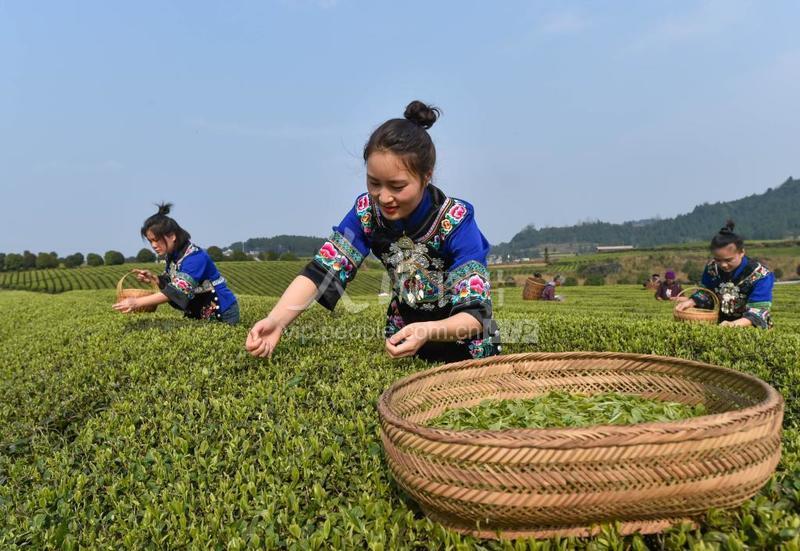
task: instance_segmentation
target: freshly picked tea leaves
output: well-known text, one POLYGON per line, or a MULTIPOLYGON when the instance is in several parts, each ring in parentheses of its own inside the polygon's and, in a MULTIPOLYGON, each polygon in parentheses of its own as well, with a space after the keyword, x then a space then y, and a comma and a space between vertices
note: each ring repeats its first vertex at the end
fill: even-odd
POLYGON ((501 400, 488 399, 473 407, 450 409, 427 423, 428 427, 456 430, 498 430, 528 428, 553 428, 584 427, 596 425, 622 425, 649 422, 674 421, 704 415, 706 410, 703 404, 691 406, 680 403, 649 399, 634 395, 626 395, 612 392, 593 395, 573 394, 561 391, 552 391, 546 394, 529 399, 501 400))

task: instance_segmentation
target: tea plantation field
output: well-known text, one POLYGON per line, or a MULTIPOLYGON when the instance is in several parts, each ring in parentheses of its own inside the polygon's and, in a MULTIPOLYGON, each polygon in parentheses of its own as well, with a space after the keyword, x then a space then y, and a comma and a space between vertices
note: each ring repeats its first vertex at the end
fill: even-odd
MULTIPOLYGON (((78 290, 113 289, 121 278, 133 268, 147 269, 160 274, 164 269, 164 264, 136 264, 110 266, 50 269, 13 272, 0 272, 0 289, 27 290, 51 293, 78 290)), ((227 262, 219 263, 219 268, 235 293, 271 296, 279 296, 288 285, 304 267, 307 261, 277 261, 261 262, 250 261, 246 262, 227 262)), ((385 273, 384 269, 374 269, 363 265, 357 279, 352 282, 354 293, 377 293, 385 273)), ((125 287, 141 287, 131 275, 124 283, 125 287)))
POLYGON ((476 540, 454 534, 427 520, 392 482, 380 444, 376 403, 381 392, 396 379, 428 366, 419 360, 390 360, 382 350, 383 308, 374 294, 354 297, 332 315, 315 305, 284 338, 271 361, 253 359, 242 348, 247 330, 277 299, 242 294, 243 324, 235 327, 184 320, 166 305, 153 314, 123 316, 111 311, 114 290, 75 291, 52 294, 0 290, 0 549, 243 549, 247 548, 334 549, 800 549, 800 286, 776 286, 775 330, 768 332, 673 324, 669 304, 654 302, 652 294, 631 286, 565 288, 565 303, 522 302, 520 289, 498 289, 494 299, 501 328, 528 327, 527 342, 508 342, 503 351, 611 350, 679 356, 727 366, 763 377, 786 396, 783 457, 777 474, 758 496, 735 511, 709 511, 697 530, 684 526, 660 536, 618 536, 611 525, 594 538, 504 542, 476 540))

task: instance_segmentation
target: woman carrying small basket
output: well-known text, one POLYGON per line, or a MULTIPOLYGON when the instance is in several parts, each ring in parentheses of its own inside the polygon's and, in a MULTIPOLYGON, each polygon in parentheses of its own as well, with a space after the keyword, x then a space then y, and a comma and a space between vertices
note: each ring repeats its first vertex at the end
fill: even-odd
MULTIPOLYGON (((704 288, 714 293, 719 303, 719 324, 723 326, 755 327, 768 330, 773 325, 770 313, 774 280, 774 275, 765 265, 746 257, 743 238, 734 233, 734 223, 730 220, 713 238, 710 246, 714 259, 707 264, 702 275, 701 283, 704 288)), ((679 312, 692 308, 710 309, 714 307, 712 298, 704 291, 698 291, 692 295, 690 299, 679 303, 675 310, 679 312)))
POLYGON ((212 260, 204 250, 192 243, 190 234, 169 216, 171 204, 161 204, 157 213, 146 220, 141 229, 141 236, 147 239, 156 253, 166 258, 165 272, 158 276, 147 270, 134 270, 140 282, 157 285, 160 291, 144 296, 124 298, 112 306, 121 313, 130 313, 168 302, 173 307, 182 311, 185 317, 218 321, 233 324, 238 323, 240 315, 237 300, 212 260))

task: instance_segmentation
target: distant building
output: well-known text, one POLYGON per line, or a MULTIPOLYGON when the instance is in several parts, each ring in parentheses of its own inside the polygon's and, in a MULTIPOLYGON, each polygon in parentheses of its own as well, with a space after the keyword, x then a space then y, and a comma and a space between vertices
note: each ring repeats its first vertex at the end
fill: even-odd
POLYGON ((617 245, 613 246, 596 246, 596 252, 600 253, 607 252, 616 252, 620 251, 633 250, 635 246, 627 245, 617 245))

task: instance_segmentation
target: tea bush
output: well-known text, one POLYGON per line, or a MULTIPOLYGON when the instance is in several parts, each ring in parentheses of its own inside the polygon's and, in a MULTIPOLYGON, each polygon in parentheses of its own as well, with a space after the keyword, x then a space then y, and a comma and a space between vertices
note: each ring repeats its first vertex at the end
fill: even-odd
POLYGON ((753 499, 734 511, 709 511, 698 528, 677 527, 662 536, 619 536, 614 526, 605 526, 597 537, 507 542, 480 541, 454 534, 427 520, 391 481, 381 448, 376 403, 382 391, 396 379, 429 366, 418 360, 391 361, 384 355, 381 334, 385 306, 353 296, 352 306, 365 309, 349 314, 343 304, 333 316, 315 305, 285 337, 271 361, 253 359, 242 349, 248 327, 274 304, 274 298, 242 296, 243 324, 236 327, 185 320, 163 305, 155 314, 123 316, 110 311, 114 291, 78 291, 52 295, 14 291, 0 292, 0 526, 0 549, 163 548, 233 549, 256 548, 323 549, 695 549, 800 549, 800 432, 798 311, 800 288, 776 289, 775 330, 768 332, 685 325, 671 322, 670 304, 658 303, 636 287, 571 287, 568 303, 552 304, 520 300, 521 289, 499 289, 494 300, 501 328, 523 320, 532 324, 531 342, 508 342, 505 351, 615 350, 678 356, 727 366, 761 376, 787 397, 783 457, 775 478, 753 499))

